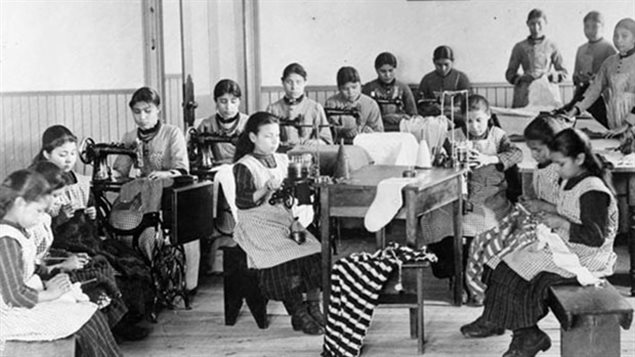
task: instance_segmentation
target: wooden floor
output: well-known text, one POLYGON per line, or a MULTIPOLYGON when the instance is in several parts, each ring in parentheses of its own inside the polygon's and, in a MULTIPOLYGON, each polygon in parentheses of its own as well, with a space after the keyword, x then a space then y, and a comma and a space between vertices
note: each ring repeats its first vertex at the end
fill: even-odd
MULTIPOLYGON (((199 292, 194 301, 192 310, 177 309, 164 311, 160 314, 158 323, 153 325, 153 333, 144 341, 123 343, 122 348, 126 356, 240 356, 250 357, 319 356, 322 349, 322 336, 308 336, 292 330, 289 317, 280 303, 272 301, 268 305, 270 325, 266 330, 259 330, 245 305, 235 326, 224 326, 222 278, 215 276, 202 276, 199 287, 199 292)), ((459 308, 451 305, 447 280, 436 279, 430 275, 425 279, 426 289, 425 329, 426 333, 426 356, 500 356, 506 350, 511 339, 511 331, 502 336, 483 339, 466 339, 459 333, 459 327, 479 316, 481 308, 464 306, 459 308)), ((376 312, 362 352, 362 356, 417 356, 415 340, 409 338, 407 309, 380 308, 376 312)), ((539 325, 552 339, 552 348, 539 356, 559 356, 560 344, 559 324, 551 313, 539 325)), ((625 246, 617 247, 619 255, 615 286, 626 296, 628 289, 625 284, 628 255, 625 246)), ((628 331, 622 331, 621 340, 622 356, 635 356, 635 326, 628 331)), ((358 243, 348 245, 349 249, 356 249, 358 243)), ((635 298, 628 297, 628 301, 635 306, 635 298)))

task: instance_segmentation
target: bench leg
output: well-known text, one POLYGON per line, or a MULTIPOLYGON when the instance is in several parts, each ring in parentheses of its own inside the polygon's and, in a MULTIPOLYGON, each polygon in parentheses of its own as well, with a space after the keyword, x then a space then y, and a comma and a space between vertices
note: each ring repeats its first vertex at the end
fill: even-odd
POLYGON ((620 357, 620 329, 616 315, 593 315, 588 316, 580 317, 575 323, 574 327, 567 331, 561 329, 561 357, 594 357, 598 356, 609 357, 620 357))

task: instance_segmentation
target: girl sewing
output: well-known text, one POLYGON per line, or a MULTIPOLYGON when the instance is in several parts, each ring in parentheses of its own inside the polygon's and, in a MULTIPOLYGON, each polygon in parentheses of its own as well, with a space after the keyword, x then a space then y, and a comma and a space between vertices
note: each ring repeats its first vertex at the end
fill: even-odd
POLYGON ((259 285, 264 295, 270 299, 283 301, 288 311, 292 316, 291 323, 294 330, 301 330, 307 334, 315 335, 323 333, 324 319, 319 306, 319 290, 321 286, 321 247, 319 242, 294 219, 291 211, 282 202, 270 202, 273 193, 280 189, 284 178, 287 176, 288 158, 284 155, 275 153, 279 145, 280 128, 276 117, 266 112, 259 112, 251 115, 238 142, 233 171, 236 183, 236 204, 238 208, 237 222, 234 232, 234 239, 246 253, 248 258, 248 266, 258 270, 259 285), (292 232, 303 232, 307 240, 300 245, 291 239, 292 232), (302 301, 305 293, 307 301, 302 301))
POLYGON ((563 58, 555 43, 545 37, 544 32, 547 22, 546 14, 542 10, 534 9, 529 12, 526 23, 530 33, 528 38, 516 44, 513 48, 505 75, 508 82, 514 86, 513 108, 523 107, 529 105, 529 85, 535 80, 546 75, 549 82, 556 83, 560 83, 566 78, 567 72, 563 65, 563 58), (522 66, 523 73, 519 75, 518 70, 522 66))
POLYGON ((359 74, 355 68, 351 67, 341 67, 337 73, 337 84, 339 92, 328 99, 325 104, 327 111, 336 110, 350 111, 352 113, 343 115, 335 114, 329 116, 329 121, 335 125, 334 130, 336 141, 344 140, 347 143, 351 144, 355 136, 360 133, 384 132, 380 109, 377 103, 371 98, 361 92, 361 80, 359 74))
POLYGON ((416 102, 409 86, 395 78, 395 73, 397 66, 397 59, 391 52, 383 52, 378 55, 375 60, 374 67, 378 78, 363 85, 362 89, 362 93, 369 96, 378 102, 380 108, 385 131, 399 131, 399 124, 403 119, 407 119, 417 114, 416 102))
POLYGON ((44 283, 34 272, 36 247, 25 231, 39 223, 48 203, 46 197, 50 192, 50 188, 45 179, 35 172, 21 169, 9 175, 0 186, 0 340, 46 341, 64 338, 75 334, 81 356, 101 356, 106 357, 122 355, 108 327, 106 319, 93 303, 83 300, 77 290, 77 286, 72 287, 68 275, 59 273, 44 283))
MULTIPOLYGON (((237 82, 230 79, 223 79, 217 83, 214 88, 213 95, 216 106, 216 114, 203 120, 198 126, 197 131, 200 133, 206 133, 215 134, 228 138, 237 137, 242 131, 249 116, 238 111, 241 103, 241 89, 237 82)), ((235 147, 233 143, 227 143, 222 142, 213 144, 214 160, 224 162, 232 162, 235 151, 235 147)))
POLYGON ((328 122, 323 107, 315 101, 307 97, 304 90, 307 83, 307 73, 303 66, 297 63, 291 63, 284 70, 281 80, 285 94, 283 98, 268 106, 266 111, 285 121, 281 125, 281 144, 288 148, 299 144, 323 142, 327 144, 333 144, 331 129, 327 126, 328 122), (316 125, 321 126, 316 129, 312 127, 298 127, 293 125, 295 124, 310 125, 316 125))
MULTIPOLYGON (((107 315, 109 323, 118 337, 124 340, 141 340, 149 334, 149 330, 136 324, 138 320, 131 315, 140 314, 143 308, 132 308, 133 312, 126 315, 127 306, 135 307, 141 303, 143 285, 137 277, 128 281, 127 277, 139 275, 132 267, 145 265, 135 253, 121 246, 112 240, 102 241, 98 238, 95 228, 96 208, 91 204, 93 200, 90 188, 90 177, 74 172, 77 156, 77 138, 69 129, 61 125, 55 125, 46 129, 42 136, 42 147, 34 160, 33 168, 45 177, 54 189, 52 193, 53 199, 41 223, 34 228, 35 237, 39 237, 38 251, 42 256, 51 247, 74 253, 68 259, 52 265, 48 270, 59 269, 66 271, 75 271, 74 276, 83 277, 96 274, 102 282, 106 282, 109 289, 108 299, 111 300, 107 315), (113 266, 119 268, 120 279, 115 284, 113 266), (120 288, 123 293, 124 302, 118 298, 120 288), (116 246, 117 254, 110 254, 116 246), (49 165, 58 167, 59 172, 49 165), (88 256, 94 257, 89 262, 88 256)), ((90 296, 96 301, 103 298, 102 294, 90 296)))
POLYGON ((602 166, 593 152, 588 137, 578 130, 569 128, 561 131, 549 145, 552 161, 556 163, 561 180, 556 212, 541 211, 536 216, 539 223, 534 231, 535 237, 532 242, 504 255, 499 262, 488 262, 484 278, 486 286, 483 314, 475 321, 460 328, 465 337, 485 337, 501 333, 506 329, 513 330, 513 339, 505 356, 533 356, 540 351, 545 351, 552 345, 548 335, 539 329, 537 324, 548 312, 546 299, 549 286, 565 283, 599 284, 598 278, 612 274, 616 259, 613 249, 613 243, 618 224, 617 205, 607 172, 602 166), (567 261, 576 261, 579 263, 564 265, 567 261))
MULTIPOLYGON (((448 46, 438 46, 433 53, 433 61, 435 70, 425 75, 420 82, 418 90, 420 95, 419 102, 419 113, 424 116, 435 116, 445 114, 447 115, 450 105, 449 101, 445 101, 443 110, 440 106, 442 93, 445 91, 451 91, 468 90, 472 87, 466 74, 454 68, 454 63, 455 59, 453 50, 448 46)), ((457 106, 454 108, 461 108, 463 103, 461 97, 457 97, 457 106)), ((460 112, 456 111, 455 116, 460 115, 460 112)), ((464 118, 459 119, 464 123, 464 118)))
POLYGON ((475 305, 482 305, 485 291, 485 286, 481 279, 485 264, 491 259, 497 259, 497 255, 513 250, 518 246, 524 243, 535 227, 529 214, 542 210, 555 211, 555 206, 557 202, 559 186, 559 177, 557 171, 557 165, 550 160, 550 153, 548 146, 558 132, 564 128, 564 123, 559 119, 548 114, 537 116, 525 129, 524 135, 532 156, 539 166, 533 171, 532 191, 521 197, 521 207, 516 206, 512 211, 499 222, 498 226, 477 235, 471 243, 466 268, 465 276, 470 302, 475 305))
POLYGON ((634 135, 626 129, 630 129, 635 123, 635 20, 628 18, 624 18, 617 23, 614 31, 613 42, 618 51, 618 53, 606 59, 602 64, 594 80, 586 91, 583 100, 575 105, 573 109, 567 114, 571 116, 576 115, 589 108, 603 94, 606 103, 608 127, 614 135, 626 133, 630 136, 634 135))

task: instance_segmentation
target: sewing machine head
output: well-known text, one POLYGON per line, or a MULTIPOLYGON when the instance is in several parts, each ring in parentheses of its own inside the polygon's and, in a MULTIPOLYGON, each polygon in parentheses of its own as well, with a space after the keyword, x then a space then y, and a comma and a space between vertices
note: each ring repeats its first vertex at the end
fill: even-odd
POLYGON ((287 176, 283 182, 282 187, 277 191, 273 193, 269 201, 272 205, 282 201, 289 209, 297 198, 298 204, 311 204, 310 196, 311 184, 314 183, 319 174, 319 170, 316 167, 317 165, 312 154, 308 153, 291 155, 289 159, 289 163, 287 171, 287 176))
POLYGON ((80 144, 79 152, 81 161, 86 164, 93 165, 93 181, 113 181, 112 171, 108 161, 108 155, 126 155, 131 157, 137 165, 142 165, 142 148, 133 143, 128 145, 123 143, 95 143, 92 138, 85 138, 80 144))
POLYGON ((200 132, 196 129, 192 127, 188 131, 190 138, 188 149, 188 154, 193 170, 208 170, 221 161, 221 157, 216 144, 221 143, 230 143, 235 144, 239 138, 236 134, 231 136, 204 131, 200 132))

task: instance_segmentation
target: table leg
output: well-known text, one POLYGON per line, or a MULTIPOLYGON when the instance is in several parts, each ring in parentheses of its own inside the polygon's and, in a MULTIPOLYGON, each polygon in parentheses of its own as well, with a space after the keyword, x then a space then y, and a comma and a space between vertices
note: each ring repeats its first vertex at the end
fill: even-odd
POLYGON ((462 220, 463 204, 462 189, 464 180, 463 175, 459 175, 457 179, 459 198, 454 202, 453 207, 454 242, 455 275, 454 280, 454 304, 458 306, 462 305, 463 285, 463 251, 462 220))
POLYGON ((330 288, 331 252, 330 225, 329 188, 323 185, 320 190, 320 229, 322 253, 322 273, 323 295, 323 308, 324 314, 328 314, 328 308, 330 296, 330 288))
POLYGON ((635 296, 635 174, 630 174, 628 177, 628 206, 629 212, 628 216, 629 220, 628 245, 629 254, 630 258, 630 267, 629 271, 631 288, 631 296, 635 296))

